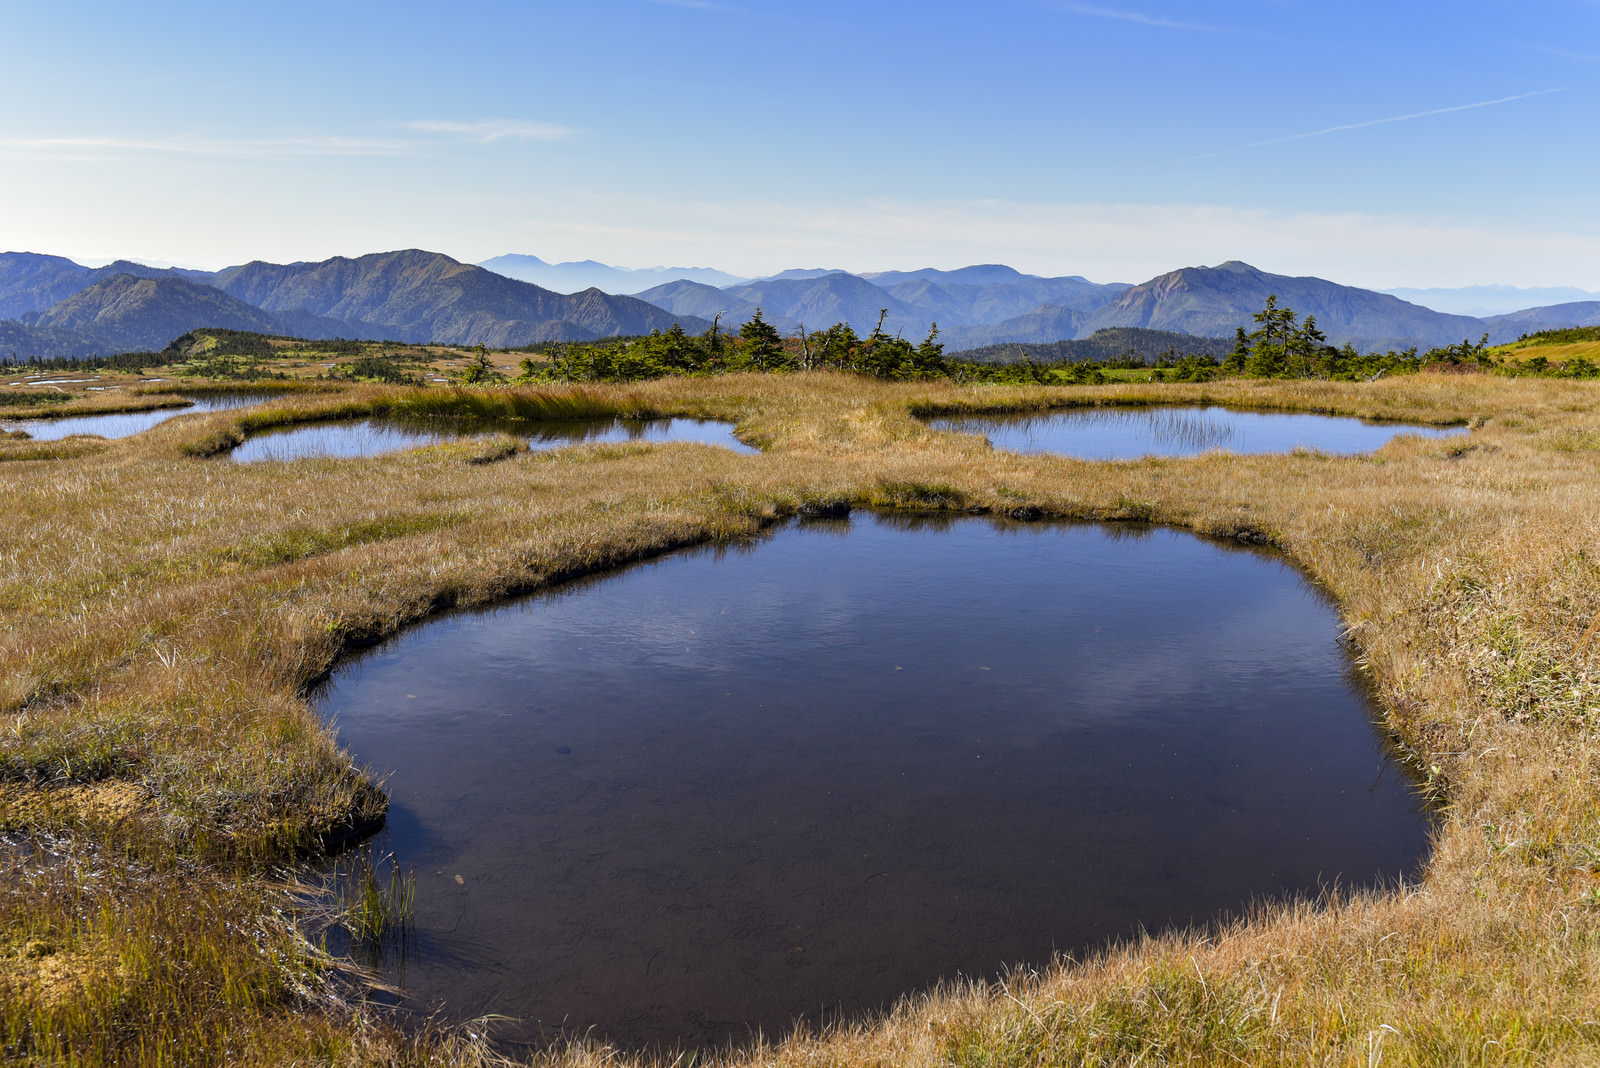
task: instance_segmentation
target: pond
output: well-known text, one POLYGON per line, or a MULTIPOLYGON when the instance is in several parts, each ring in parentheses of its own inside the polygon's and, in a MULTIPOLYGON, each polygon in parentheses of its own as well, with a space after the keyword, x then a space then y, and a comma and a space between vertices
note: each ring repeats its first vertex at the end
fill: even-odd
POLYGON ((416 943, 386 964, 409 1004, 455 1019, 506 1014, 496 1033, 511 1043, 585 1032, 632 1047, 713 1044, 859 1013, 953 976, 983 977, 1170 924, 1204 923, 1253 900, 1392 881, 1415 873, 1428 843, 1429 816, 1372 723, 1373 710, 1328 601, 1279 558, 1169 530, 858 514, 853 519, 790 524, 751 544, 681 552, 485 611, 445 615, 343 664, 316 698, 358 760, 386 779, 394 805, 373 847, 416 875, 416 943))
POLYGON ((384 419, 376 418, 356 421, 322 422, 256 432, 228 454, 237 462, 279 461, 311 457, 351 458, 373 456, 497 432, 506 433, 525 440, 531 449, 551 449, 579 443, 691 441, 721 446, 747 455, 760 451, 736 439, 731 422, 682 418, 641 420, 631 419, 558 420, 495 423, 384 419))
POLYGON ((109 439, 129 437, 178 416, 234 409, 258 404, 270 399, 268 395, 252 393, 223 393, 189 397, 192 405, 132 412, 19 420, 0 425, 0 429, 25 431, 33 440, 52 441, 75 435, 94 435, 109 439))
POLYGON ((1239 453, 1287 452, 1300 447, 1336 454, 1355 454, 1376 450, 1401 433, 1443 438, 1467 433, 1467 427, 1432 427, 1312 414, 1240 411, 1215 407, 1113 407, 1076 409, 1040 414, 939 417, 928 422, 935 429, 985 435, 995 449, 1024 453, 1053 453, 1093 460, 1131 459, 1149 456, 1187 456, 1217 450, 1239 453))

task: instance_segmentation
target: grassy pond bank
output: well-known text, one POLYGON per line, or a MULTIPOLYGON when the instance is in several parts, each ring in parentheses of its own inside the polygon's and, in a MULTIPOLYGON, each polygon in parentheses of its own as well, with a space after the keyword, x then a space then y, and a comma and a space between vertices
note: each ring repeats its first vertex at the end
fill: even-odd
POLYGON ((857 510, 849 517, 785 522, 752 542, 676 553, 484 611, 446 614, 343 663, 314 702, 356 756, 388 774, 389 822, 372 847, 416 875, 414 939, 383 971, 416 1007, 459 1020, 500 1012, 497 1037, 546 1044, 563 1029, 636 1048, 681 1043, 712 1045, 863 1014, 945 978, 995 978, 1010 967, 1240 910, 1252 901, 1414 879, 1430 830, 1412 779, 1389 757, 1331 607, 1271 553, 1147 525, 1069 525, 954 515, 857 510))
MULTIPOLYGON (((1173 930, 984 983, 953 983, 822 1033, 702 1052, 696 1060, 780 1064, 1408 1064, 1589 1063, 1600 1054, 1600 810, 1594 742, 1600 621, 1600 449, 1593 384, 1426 374, 1362 384, 1230 382, 1071 388, 896 385, 816 374, 665 381, 626 387, 465 390, 356 387, 287 396, 241 412, 190 413, 123 440, 72 439, 70 450, 0 438, 0 780, 0 1058, 27 1063, 485 1064, 499 1056, 472 1024, 412 1026, 363 1000, 358 976, 301 937, 328 922, 298 867, 373 826, 390 802, 313 704, 313 688, 348 655, 445 609, 480 606, 695 544, 738 544, 782 518, 860 508, 1159 524, 1278 549, 1333 600, 1390 740, 1440 809, 1432 849, 1413 883, 1260 901, 1223 926, 1173 930), (1372 454, 1205 455, 1101 463, 992 451, 978 435, 934 432, 926 417, 1117 403, 1209 405, 1472 425, 1471 435, 1434 440, 1403 434, 1372 454), (536 452, 520 445, 449 442, 377 458, 234 465, 216 457, 255 428, 386 414, 657 416, 729 420, 758 456, 695 443, 610 442, 536 452)), ((627 1063, 593 1036, 532 1056, 553 1063, 627 1063)))

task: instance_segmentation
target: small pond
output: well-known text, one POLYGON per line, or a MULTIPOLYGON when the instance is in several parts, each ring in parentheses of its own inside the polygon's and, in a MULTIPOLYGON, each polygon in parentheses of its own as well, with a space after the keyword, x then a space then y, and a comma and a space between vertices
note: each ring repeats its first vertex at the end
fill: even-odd
POLYGON ((400 420, 375 418, 355 421, 322 422, 256 432, 229 454, 237 462, 279 461, 311 457, 347 458, 372 456, 499 432, 524 439, 532 449, 551 449, 579 443, 690 441, 716 445, 749 455, 760 451, 736 439, 731 422, 682 418, 641 420, 617 419, 525 421, 492 424, 438 420, 400 420))
POLYGON ((1279 558, 1169 530, 858 514, 850 520, 792 523, 749 545, 685 551, 486 611, 441 616, 343 664, 316 698, 357 758, 386 779, 394 805, 372 847, 416 873, 416 940, 387 970, 412 1005, 457 1019, 506 1014, 496 1033, 512 1043, 586 1032, 630 1046, 711 1044, 872 1009, 948 976, 987 977, 1148 929, 1210 920, 1257 899, 1392 881, 1415 873, 1428 843, 1429 817, 1372 724, 1373 711, 1328 601, 1279 558))
POLYGON ((1148 456, 1187 456, 1217 450, 1239 453, 1287 452, 1300 447, 1335 454, 1355 454, 1376 450, 1401 433, 1443 438, 1467 433, 1467 427, 1440 428, 1312 414, 1240 411, 1215 407, 1117 407, 1074 409, 1048 413, 944 417, 928 420, 934 429, 985 435, 995 449, 1024 453, 1054 453, 1092 460, 1132 459, 1148 456))
POLYGON ((129 437, 178 416, 234 409, 258 404, 270 399, 268 395, 252 393, 225 393, 192 396, 192 405, 131 412, 21 420, 0 424, 1 429, 26 431, 33 440, 52 441, 75 435, 94 435, 109 439, 129 437))

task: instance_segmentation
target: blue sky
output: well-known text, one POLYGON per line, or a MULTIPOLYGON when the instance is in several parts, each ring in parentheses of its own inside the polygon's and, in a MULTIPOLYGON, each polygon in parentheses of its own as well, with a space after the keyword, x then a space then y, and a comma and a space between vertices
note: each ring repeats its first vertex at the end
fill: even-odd
POLYGON ((1000 261, 1034 273, 1134 282, 1179 266, 1245 259, 1267 270, 1370 286, 1571 285, 1600 291, 1600 0, 1466 0, 1454 3, 1118 0, 990 0, 986 3, 723 0, 588 0, 584 2, 285 0, 269 5, 0 1, 0 246, 90 260, 122 256, 216 267, 257 258, 284 261, 421 246, 473 262, 510 251, 631 266, 702 265, 753 276, 799 265, 868 271, 1000 261))

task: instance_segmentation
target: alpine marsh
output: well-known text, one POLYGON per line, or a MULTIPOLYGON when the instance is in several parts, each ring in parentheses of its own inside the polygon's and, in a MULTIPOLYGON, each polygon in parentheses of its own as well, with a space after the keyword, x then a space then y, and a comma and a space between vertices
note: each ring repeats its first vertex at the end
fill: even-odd
MULTIPOLYGON (((345 654, 448 607, 481 605, 687 545, 735 541, 788 513, 851 504, 1157 523, 1277 546, 1334 599, 1392 738, 1442 807, 1432 853, 1417 885, 1264 905, 1220 928, 1164 934, 991 984, 956 984, 823 1034, 703 1054, 705 1060, 778 1064, 1217 1063, 1585 1063, 1600 1056, 1600 789, 1594 730, 1600 699, 1600 483, 1594 434, 1597 387, 1587 382, 1427 374, 1362 383, 1229 381, 1074 388, 888 384, 833 374, 666 380, 639 385, 458 390, 356 387, 172 420, 120 441, 0 442, 0 776, 6 878, 0 882, 0 1044, 10 1060, 51 1063, 483 1063, 494 1056, 478 1029, 402 1028, 363 1001, 341 966, 301 938, 287 869, 375 826, 386 798, 310 707, 308 691, 345 654), (1218 405, 1474 426, 1469 438, 1399 437, 1370 455, 1203 456, 1102 462, 992 452, 979 437, 931 431, 918 417, 1110 404, 1218 405), (435 415, 642 415, 729 419, 760 456, 695 444, 607 443, 537 452, 434 446, 377 458, 244 466, 213 458, 252 427, 423 408, 435 415)), ((617 1063, 618 1054, 583 1043, 539 1056, 553 1063, 617 1063)))

